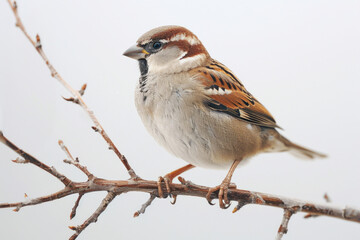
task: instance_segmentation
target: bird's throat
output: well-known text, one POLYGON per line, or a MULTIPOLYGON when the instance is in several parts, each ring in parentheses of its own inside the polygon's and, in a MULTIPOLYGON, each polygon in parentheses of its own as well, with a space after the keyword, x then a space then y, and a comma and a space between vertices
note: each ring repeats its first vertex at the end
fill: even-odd
POLYGON ((139 59, 138 62, 139 62, 139 66, 141 74, 142 77, 146 75, 148 72, 148 65, 146 59, 139 59))
POLYGON ((139 66, 141 74, 140 79, 139 77, 140 90, 143 94, 144 92, 144 102, 146 99, 146 95, 145 97, 146 89, 145 91, 148 69, 148 65, 146 59, 139 59, 138 62, 139 62, 139 66))

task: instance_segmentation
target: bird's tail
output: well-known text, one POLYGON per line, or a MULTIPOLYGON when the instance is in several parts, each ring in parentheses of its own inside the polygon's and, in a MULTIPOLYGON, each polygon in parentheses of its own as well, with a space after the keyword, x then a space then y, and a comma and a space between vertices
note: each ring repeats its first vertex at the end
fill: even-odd
POLYGON ((287 151, 293 155, 299 158, 306 159, 323 158, 327 157, 326 155, 306 148, 296 144, 292 142, 280 134, 278 136, 278 140, 282 143, 287 151))

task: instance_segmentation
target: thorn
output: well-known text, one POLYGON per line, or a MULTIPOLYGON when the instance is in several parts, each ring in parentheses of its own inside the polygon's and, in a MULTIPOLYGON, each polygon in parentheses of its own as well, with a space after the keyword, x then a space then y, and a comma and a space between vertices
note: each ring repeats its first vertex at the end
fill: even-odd
POLYGON ((40 38, 40 37, 37 33, 36 38, 36 43, 35 47, 37 48, 41 48, 42 46, 40 38))
POLYGON ((109 146, 108 148, 109 150, 113 150, 115 149, 111 146, 109 146))
POLYGON ((27 198, 29 196, 25 193, 24 192, 24 197, 27 198))
POLYGON ((21 209, 18 208, 13 209, 14 212, 17 212, 21 209))
POLYGON ((139 216, 141 214, 138 212, 139 211, 135 212, 133 216, 134 218, 139 216))

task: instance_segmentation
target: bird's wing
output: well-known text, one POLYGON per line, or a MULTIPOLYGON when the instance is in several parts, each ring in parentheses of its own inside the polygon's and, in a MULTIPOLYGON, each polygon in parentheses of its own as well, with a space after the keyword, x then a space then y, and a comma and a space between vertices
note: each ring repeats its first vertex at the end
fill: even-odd
POLYGON ((280 128, 276 123, 274 119, 268 110, 246 90, 244 86, 228 68, 222 64, 214 60, 213 60, 204 67, 200 67, 192 70, 197 72, 197 78, 204 86, 204 92, 206 96, 208 96, 207 100, 204 102, 207 107, 214 111, 222 112, 255 125, 274 128, 276 127, 280 128))

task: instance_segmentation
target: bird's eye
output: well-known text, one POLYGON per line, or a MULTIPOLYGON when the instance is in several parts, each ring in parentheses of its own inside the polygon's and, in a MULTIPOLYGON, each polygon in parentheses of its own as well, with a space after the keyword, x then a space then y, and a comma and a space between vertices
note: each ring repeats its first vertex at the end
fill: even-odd
POLYGON ((157 52, 161 50, 161 49, 164 45, 165 44, 159 41, 152 41, 142 46, 149 54, 152 54, 157 52))
POLYGON ((157 50, 161 48, 163 44, 160 42, 154 42, 152 45, 153 49, 157 50))

